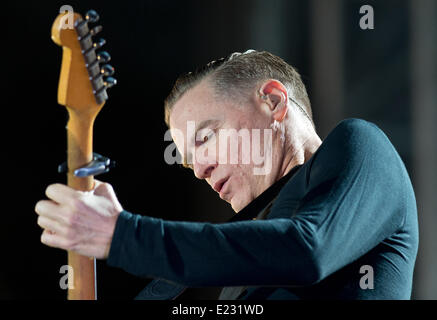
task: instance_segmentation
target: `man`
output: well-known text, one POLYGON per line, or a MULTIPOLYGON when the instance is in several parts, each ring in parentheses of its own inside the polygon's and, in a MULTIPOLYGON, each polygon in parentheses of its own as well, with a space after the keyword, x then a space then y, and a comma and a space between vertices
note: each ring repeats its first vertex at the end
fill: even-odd
POLYGON ((109 265, 121 268, 137 276, 157 278, 139 296, 145 299, 173 299, 182 292, 183 286, 193 287, 210 286, 223 287, 220 299, 410 299, 412 278, 418 243, 417 213, 413 188, 402 160, 384 133, 375 125, 363 120, 347 119, 338 124, 322 143, 315 130, 308 96, 298 73, 283 60, 269 53, 249 50, 210 63, 205 67, 179 78, 165 103, 166 122, 172 130, 172 136, 186 166, 192 168, 197 178, 206 180, 237 213, 233 221, 219 224, 165 221, 124 211, 109 184, 98 182, 92 192, 80 192, 60 184, 50 185, 45 192, 49 199, 37 203, 38 224, 44 229, 41 240, 44 244, 107 260, 109 265), (262 150, 263 158, 259 162, 249 150, 262 150), (222 140, 237 142, 238 149, 234 149, 222 140), (268 134, 259 135, 260 130, 268 134))

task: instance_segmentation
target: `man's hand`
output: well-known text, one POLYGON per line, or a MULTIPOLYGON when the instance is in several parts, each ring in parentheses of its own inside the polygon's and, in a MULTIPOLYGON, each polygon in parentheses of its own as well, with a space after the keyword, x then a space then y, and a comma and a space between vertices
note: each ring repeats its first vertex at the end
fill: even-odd
POLYGON ((50 200, 42 200, 37 203, 35 207, 35 211, 39 216, 37 222, 44 230, 41 236, 41 242, 49 246, 76 252, 82 255, 104 259, 108 256, 117 218, 123 209, 118 201, 111 185, 95 180, 95 189, 85 192, 76 190, 62 184, 53 184, 47 187, 46 194, 50 200))

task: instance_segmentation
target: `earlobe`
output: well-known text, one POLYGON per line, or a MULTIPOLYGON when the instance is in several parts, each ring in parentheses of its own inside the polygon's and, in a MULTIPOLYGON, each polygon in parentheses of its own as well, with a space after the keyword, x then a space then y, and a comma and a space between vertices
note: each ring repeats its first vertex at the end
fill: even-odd
POLYGON ((281 122, 285 119, 288 109, 288 108, 287 104, 279 105, 278 103, 277 108, 276 112, 273 115, 274 120, 279 121, 277 122, 281 122))

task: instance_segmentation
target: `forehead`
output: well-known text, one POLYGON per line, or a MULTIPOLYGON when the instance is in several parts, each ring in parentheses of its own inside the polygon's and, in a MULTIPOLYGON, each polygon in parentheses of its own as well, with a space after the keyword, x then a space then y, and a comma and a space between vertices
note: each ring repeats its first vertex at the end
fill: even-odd
POLYGON ((214 97, 214 89, 205 81, 203 81, 185 93, 174 105, 170 114, 170 120, 171 136, 183 158, 186 160, 193 146, 189 147, 187 144, 194 139, 197 129, 203 126, 207 126, 208 123, 213 123, 217 121, 224 123, 226 119, 226 110, 229 111, 229 107, 225 101, 214 97))
POLYGON ((186 125, 187 121, 193 121, 197 122, 215 117, 219 110, 223 110, 224 104, 219 102, 214 96, 214 92, 210 85, 205 81, 202 81, 191 89, 184 93, 180 99, 174 104, 170 114, 170 127, 182 130, 186 125))

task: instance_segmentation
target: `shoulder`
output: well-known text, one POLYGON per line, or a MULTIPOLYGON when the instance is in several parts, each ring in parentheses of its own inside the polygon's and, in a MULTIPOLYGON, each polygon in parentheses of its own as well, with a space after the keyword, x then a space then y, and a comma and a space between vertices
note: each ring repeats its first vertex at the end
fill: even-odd
POLYGON ((313 177, 317 176, 329 178, 341 174, 352 174, 358 170, 370 169, 374 172, 382 171, 388 165, 396 163, 400 164, 401 160, 393 145, 383 131, 375 124, 365 120, 354 118, 350 118, 342 121, 330 132, 308 163, 309 175, 313 177))
POLYGON ((356 118, 350 118, 342 121, 332 130, 325 140, 323 144, 335 144, 344 147, 346 147, 351 150, 359 151, 365 149, 373 149, 380 146, 388 147, 392 145, 384 132, 375 124, 365 120, 356 118))
POLYGON ((393 204, 401 203, 400 198, 413 199, 411 184, 403 162, 392 144, 382 130, 372 123, 364 120, 352 118, 343 120, 333 129, 310 159, 302 166, 284 187, 278 200, 284 200, 277 204, 278 209, 282 206, 288 207, 296 198, 301 200, 301 204, 312 199, 323 201, 316 205, 323 207, 327 203, 336 199, 343 201, 348 197, 357 203, 365 198, 369 198, 369 203, 375 203, 375 199, 382 199, 393 204))
POLYGON ((323 142, 318 151, 318 152, 322 153, 324 150, 329 156, 345 158, 347 160, 352 160, 356 158, 361 158, 366 155, 377 153, 392 153, 395 149, 383 131, 375 124, 365 120, 354 118, 350 118, 342 121, 332 130, 323 142))

